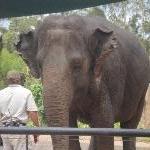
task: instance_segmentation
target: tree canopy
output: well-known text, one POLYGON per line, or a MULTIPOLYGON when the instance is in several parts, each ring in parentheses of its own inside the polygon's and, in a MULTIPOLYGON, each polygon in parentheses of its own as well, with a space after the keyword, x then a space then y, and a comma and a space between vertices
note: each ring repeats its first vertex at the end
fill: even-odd
POLYGON ((80 9, 88 7, 92 7, 96 6, 101 5, 123 1, 124 0, 43 0, 45 1, 39 0, 23 0, 25 1, 17 0, 1 0, 0 3, 0 18, 9 17, 25 16, 30 15, 49 13, 53 13, 62 12, 70 10, 80 9))

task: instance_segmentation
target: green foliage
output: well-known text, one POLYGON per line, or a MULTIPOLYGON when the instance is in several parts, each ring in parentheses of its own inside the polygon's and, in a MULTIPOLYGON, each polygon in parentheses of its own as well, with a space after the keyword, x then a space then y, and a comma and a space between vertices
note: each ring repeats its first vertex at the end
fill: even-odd
POLYGON ((143 39, 141 39, 141 41, 144 48, 145 46, 146 52, 147 50, 147 54, 148 52, 150 56, 150 36, 149 38, 143 39))
POLYGON ((87 8, 75 10, 73 10, 61 13, 62 14, 55 14, 58 15, 63 15, 67 16, 72 15, 87 16, 99 16, 106 17, 104 11, 99 7, 93 7, 91 8, 87 8))
POLYGON ((21 33, 22 32, 26 32, 31 29, 31 28, 36 26, 38 21, 38 17, 36 16, 29 16, 31 17, 27 16, 29 17, 20 17, 12 18, 10 19, 10 23, 9 30, 12 31, 16 32, 17 34, 17 32, 21 33))
POLYGON ((34 29, 38 22, 38 17, 36 16, 32 16, 30 17, 22 17, 12 18, 8 21, 10 21, 9 30, 8 29, 5 33, 4 31, 3 38, 4 48, 5 48, 9 51, 11 52, 14 51, 15 47, 14 46, 14 42, 15 44, 18 40, 18 35, 23 32, 29 32, 27 31, 34 29))
POLYGON ((15 50, 14 43, 15 39, 16 41, 16 35, 14 31, 7 31, 3 36, 3 47, 9 51, 9 52, 13 52, 15 50))
MULTIPOLYGON (((78 128, 89 128, 89 125, 85 123, 83 123, 79 121, 78 121, 77 125, 78 123, 78 128)), ((118 122, 114 124, 114 128, 120 128, 120 123, 118 122)))
POLYGON ((40 121, 42 125, 45 125, 47 123, 44 112, 43 100, 42 93, 42 86, 41 82, 37 80, 36 83, 30 85, 29 88, 32 92, 34 96, 36 104, 37 105, 40 118, 40 121))
POLYGON ((137 14, 131 17, 133 18, 130 18, 129 23, 131 29, 130 29, 133 33, 138 34, 140 26, 139 28, 139 25, 137 23, 140 16, 137 14))
POLYGON ((19 56, 14 53, 11 53, 5 49, 4 48, 0 56, 0 88, 3 88, 5 85, 5 79, 6 75, 9 70, 16 70, 22 72, 26 72, 27 68, 27 67, 23 61, 19 56))
POLYGON ((145 1, 137 0, 128 0, 121 3, 114 3, 107 5, 90 8, 82 9, 73 11, 69 11, 61 14, 65 15, 69 15, 76 14, 83 16, 101 16, 105 17, 112 22, 120 27, 130 31, 137 35, 137 36, 141 41, 143 45, 149 54, 150 54, 150 23, 149 19, 150 13, 150 9, 149 0, 143 0, 145 1))
POLYGON ((3 47, 2 39, 2 35, 0 31, 0 55, 3 47))
POLYGON ((79 121, 77 122, 78 128, 89 128, 89 125, 81 122, 79 121))
POLYGON ((127 0, 127 1, 120 3, 116 3, 103 6, 103 10, 105 11, 105 16, 106 14, 107 19, 120 26, 120 27, 130 31, 137 35, 138 38, 142 40, 141 41, 148 52, 150 53, 150 17, 149 19, 150 13, 150 9, 149 0, 142 0, 144 1, 138 0, 127 0))
POLYGON ((145 33, 150 33, 150 21, 146 20, 147 21, 143 22, 143 29, 145 33))
POLYGON ((5 28, 0 26, 0 31, 2 34, 6 32, 8 30, 5 28))
POLYGON ((89 16, 101 16, 105 18, 106 18, 104 11, 98 7, 94 7, 94 8, 87 9, 87 12, 89 16))
POLYGON ((114 124, 114 128, 120 128, 120 122, 118 122, 114 124))

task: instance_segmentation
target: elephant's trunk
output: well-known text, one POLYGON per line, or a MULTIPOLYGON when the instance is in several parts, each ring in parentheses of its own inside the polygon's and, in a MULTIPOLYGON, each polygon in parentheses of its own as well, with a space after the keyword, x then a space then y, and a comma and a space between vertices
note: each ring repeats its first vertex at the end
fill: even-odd
MULTIPOLYGON (((69 125, 69 102, 71 99, 71 89, 70 85, 71 85, 67 74, 63 72, 62 72, 57 68, 56 68, 49 67, 42 71, 44 72, 43 76, 44 94, 44 105, 46 114, 48 121, 48 125, 52 127, 68 127, 69 125)), ((52 136, 52 141, 54 150, 69 150, 69 137, 67 136, 62 136, 56 135, 58 136, 52 136)))

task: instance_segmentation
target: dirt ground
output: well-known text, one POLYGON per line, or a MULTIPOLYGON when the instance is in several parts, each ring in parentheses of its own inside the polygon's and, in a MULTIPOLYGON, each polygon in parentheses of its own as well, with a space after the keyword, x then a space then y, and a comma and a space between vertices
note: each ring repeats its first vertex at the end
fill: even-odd
MULTIPOLYGON (((39 138, 39 142, 36 144, 34 144, 32 150, 53 150, 52 147, 51 139, 50 136, 45 135, 41 135, 39 138)), ((89 142, 90 142, 90 138, 86 136, 87 137, 80 137, 80 142, 82 150, 88 150, 89 142)), ((150 150, 150 141, 149 143, 147 142, 148 143, 141 142, 137 142, 137 150, 150 150)), ((115 138, 115 150, 123 150, 122 147, 122 143, 120 139, 121 138, 115 138)), ((2 150, 2 147, 0 147, 0 150, 2 150)))
MULTIPOLYGON (((52 150, 52 147, 51 140, 50 136, 40 136, 39 141, 34 147, 34 150, 42 150, 40 149, 45 150, 52 150)), ((89 143, 90 139, 89 137, 80 137, 80 141, 82 149, 83 150, 88 150, 89 143)), ((150 142, 148 143, 141 142, 137 142, 137 150, 150 150, 150 142)), ((121 139, 115 138, 115 150, 122 150, 122 142, 119 140, 121 139)))

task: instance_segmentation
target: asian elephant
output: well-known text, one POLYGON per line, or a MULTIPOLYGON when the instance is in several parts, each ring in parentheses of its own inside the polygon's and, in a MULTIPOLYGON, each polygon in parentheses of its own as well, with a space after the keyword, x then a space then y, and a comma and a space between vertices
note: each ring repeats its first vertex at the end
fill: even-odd
MULTIPOLYGON (((86 121, 92 128, 112 128, 115 122, 120 122, 121 128, 136 128, 140 119, 142 112, 145 98, 145 94, 150 80, 150 69, 148 57, 136 38, 130 33, 112 24, 103 18, 99 17, 63 16, 47 16, 44 20, 36 29, 35 31, 20 34, 20 39, 16 46, 18 52, 28 65, 33 75, 38 78, 41 77, 44 89, 43 93, 45 110, 49 126, 60 127, 77 127, 77 119, 86 121)), ((81 150, 78 137, 58 136, 52 136, 53 150, 81 150)), ((88 150, 114 150, 114 144, 113 137, 109 137, 93 136, 88 150)), ((123 137, 123 150, 136 150, 135 138, 123 137)))

